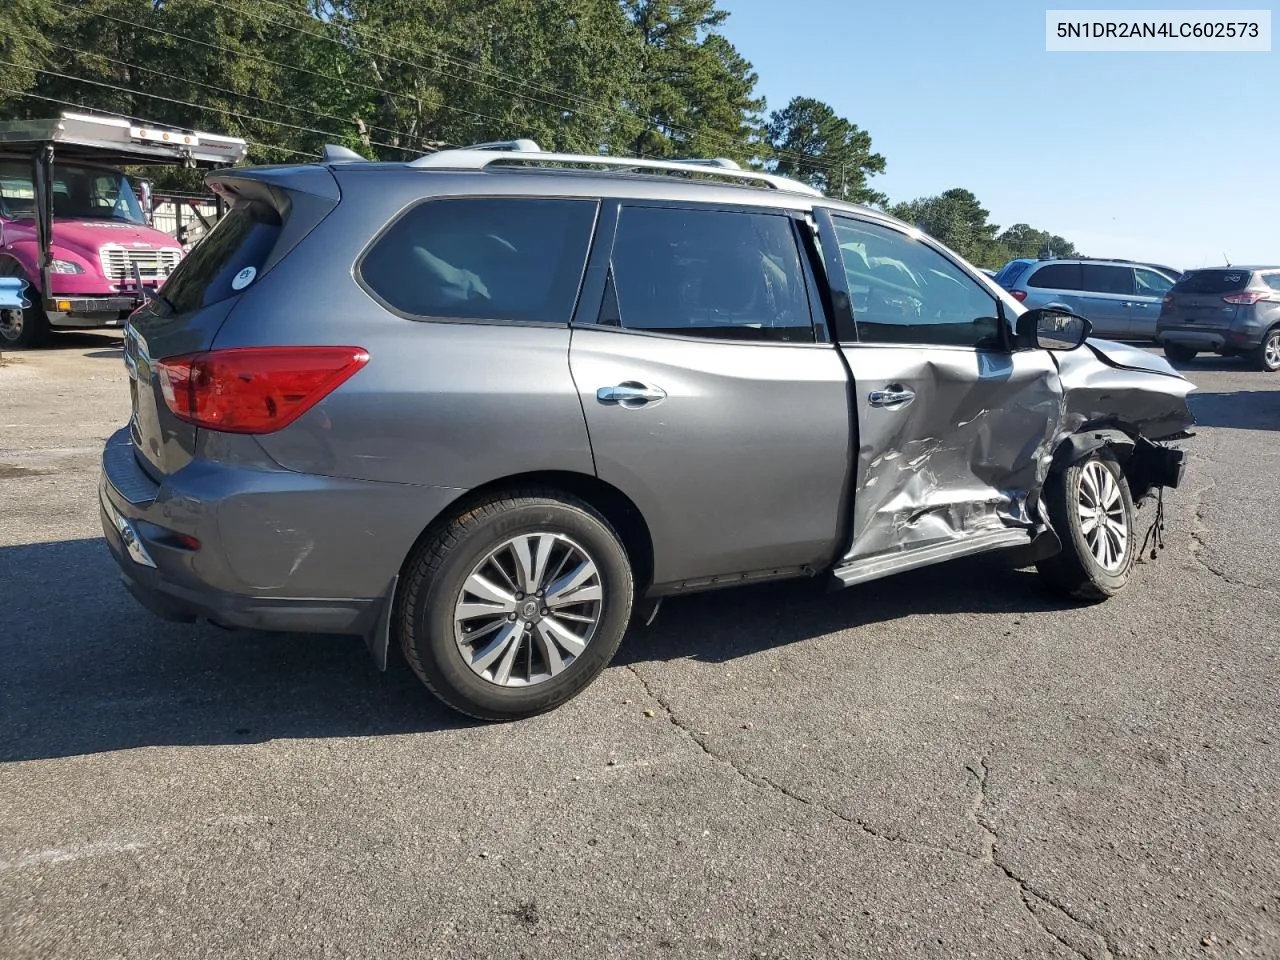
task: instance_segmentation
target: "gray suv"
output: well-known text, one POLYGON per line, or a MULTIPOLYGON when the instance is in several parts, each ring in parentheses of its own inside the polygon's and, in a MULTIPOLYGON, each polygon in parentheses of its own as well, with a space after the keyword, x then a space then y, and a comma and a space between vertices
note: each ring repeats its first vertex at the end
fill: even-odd
POLYGON ((1280 372, 1280 266, 1242 266, 1190 271, 1181 278, 1164 300, 1157 328, 1157 339, 1170 359, 1183 363, 1190 362, 1201 352, 1244 357, 1258 369, 1268 372, 1280 372))
POLYGON ((650 617, 663 596, 792 577, 820 577, 842 587, 966 555, 1005 550, 1069 595, 1099 600, 1123 588, 1139 546, 1133 502, 1179 481, 1182 453, 1158 441, 1184 435, 1191 386, 1161 358, 1114 344, 1084 343, 1089 323, 1066 312, 1026 311, 968 264, 908 226, 876 211, 828 200, 804 185, 731 165, 546 154, 524 147, 440 152, 407 164, 358 162, 337 148, 315 165, 219 171, 208 179, 230 211, 129 323, 125 343, 133 416, 105 445, 100 493, 104 532, 130 592, 161 617, 242 628, 362 634, 381 666, 395 646, 445 703, 474 716, 503 720, 553 708, 583 689, 609 662, 640 603, 650 617))
POLYGON ((1066 309, 1090 319, 1094 333, 1116 339, 1150 341, 1156 339, 1156 326, 1163 298, 1173 287, 1176 277, 1165 269, 1133 261, 1078 259, 1011 260, 997 275, 997 281, 1025 306, 1066 309))

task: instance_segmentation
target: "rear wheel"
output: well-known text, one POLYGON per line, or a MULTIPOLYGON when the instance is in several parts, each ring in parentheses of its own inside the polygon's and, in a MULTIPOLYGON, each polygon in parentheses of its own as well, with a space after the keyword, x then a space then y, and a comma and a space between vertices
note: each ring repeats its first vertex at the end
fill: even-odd
POLYGON ((528 491, 487 500, 464 512, 419 547, 409 562, 396 612, 402 648, 410 665, 429 689, 454 710, 482 719, 509 720, 556 708, 584 689, 613 658, 629 621, 634 589, 628 558, 617 534, 603 517, 584 502, 556 491, 528 491))
POLYGON ((36 292, 20 269, 8 262, 0 262, 0 276, 17 277, 28 282, 26 296, 31 305, 24 310, 0 310, 0 346, 31 348, 40 346, 48 341, 50 326, 42 304, 40 295, 36 292))
POLYGON ((1251 357, 1254 366, 1266 372, 1275 372, 1280 371, 1280 326, 1275 326, 1266 333, 1260 346, 1252 352, 1251 357))
POLYGON ((1179 344, 1166 342, 1164 345, 1164 352, 1166 357, 1171 361, 1178 363, 1189 363, 1195 359, 1198 353, 1195 349, 1179 344))
POLYGON ((1126 585, 1137 551, 1134 535, 1135 510, 1127 482, 1117 462, 1108 454, 1096 453, 1048 479, 1045 488, 1045 500, 1053 525, 1063 544, 1062 552, 1037 564, 1038 571, 1059 592, 1078 599, 1101 600, 1119 593, 1126 585))

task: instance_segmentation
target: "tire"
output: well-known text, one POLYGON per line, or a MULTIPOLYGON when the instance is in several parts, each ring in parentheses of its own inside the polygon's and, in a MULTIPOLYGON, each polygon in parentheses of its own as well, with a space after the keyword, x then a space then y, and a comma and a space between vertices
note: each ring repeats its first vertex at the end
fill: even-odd
POLYGON ((1280 324, 1268 330, 1264 336, 1261 344, 1249 354, 1252 365, 1257 369, 1266 372, 1275 372, 1280 371, 1280 324))
MULTIPOLYGON (((0 315, 0 347, 21 348, 34 348, 42 346, 49 340, 50 325, 39 295, 28 281, 27 298, 32 305, 22 311, 3 311, 0 315)), ((27 279, 21 270, 6 263, 0 263, 0 276, 16 276, 23 280, 27 279)))
POLYGON ((629 623, 634 591, 632 569, 619 537, 605 518, 583 501, 554 490, 525 490, 496 496, 473 505, 419 545, 407 563, 394 614, 404 656, 423 683, 444 703, 463 714, 486 720, 513 720, 554 709, 582 691, 612 659, 629 623), (545 592, 559 582, 562 602, 556 607, 529 585, 542 567, 535 586, 545 592), (583 574, 582 584, 569 589, 574 579, 566 571, 583 574), (522 555, 526 577, 518 576, 522 555))
POLYGON ((1115 595, 1125 587, 1138 551, 1135 535, 1136 513, 1128 484, 1119 465, 1109 453, 1095 453, 1060 473, 1052 475, 1046 482, 1044 496, 1052 524, 1062 542, 1061 552, 1038 563, 1037 570, 1055 590, 1074 599, 1099 601, 1115 595), (1093 535, 1098 528, 1096 519, 1092 524, 1081 513, 1091 510, 1098 490, 1102 491, 1109 529, 1098 536, 1093 535), (1118 525, 1122 525, 1122 537, 1115 534, 1118 525), (1097 545, 1105 541, 1106 547, 1097 545))
POLYGON ((1171 343, 1166 342, 1163 346, 1165 357, 1175 363, 1182 363, 1184 364, 1192 362, 1198 354, 1196 350, 1181 344, 1171 343))

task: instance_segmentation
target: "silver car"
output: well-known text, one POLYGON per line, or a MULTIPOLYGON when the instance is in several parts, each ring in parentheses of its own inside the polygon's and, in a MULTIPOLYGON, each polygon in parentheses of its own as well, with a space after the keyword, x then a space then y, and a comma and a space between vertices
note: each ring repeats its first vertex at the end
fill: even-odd
POLYGON ((423 681, 450 706, 479 718, 508 719, 552 708, 578 693, 608 664, 635 613, 650 617, 665 596, 791 577, 820 577, 843 587, 966 555, 1004 550, 1071 596, 1098 600, 1123 589, 1139 546, 1133 502, 1179 482, 1182 452, 1159 442, 1184 435, 1191 385, 1158 356, 1086 339, 1088 322, 1065 312, 1026 310, 968 264, 908 226, 876 211, 829 200, 797 182, 716 164, 546 154, 526 143, 437 153, 407 164, 358 163, 336 148, 318 165, 222 171, 209 178, 231 210, 130 322, 125 347, 134 415, 105 445, 100 491, 104 532, 130 591, 159 616, 241 628, 362 634, 381 665, 397 646, 423 681))
POLYGON ((1154 341, 1163 298, 1173 287, 1178 275, 1167 268, 1129 261, 1077 258, 1073 259, 1011 260, 997 275, 997 281, 1026 307, 1048 307, 1068 310, 1090 319, 1095 334, 1121 340, 1154 341))

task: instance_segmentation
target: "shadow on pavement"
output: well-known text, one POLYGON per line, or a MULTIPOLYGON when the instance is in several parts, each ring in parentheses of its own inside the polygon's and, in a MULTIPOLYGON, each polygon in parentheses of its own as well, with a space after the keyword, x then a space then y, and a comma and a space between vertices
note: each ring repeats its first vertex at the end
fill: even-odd
MULTIPOLYGON (((474 723, 443 707, 425 690, 397 654, 386 674, 378 673, 360 638, 222 631, 207 625, 163 624, 126 595, 104 544, 98 538, 0 548, 0 582, 6 585, 0 647, 0 762, 83 755, 148 746, 252 743, 276 739, 372 736, 468 727, 474 723)), ((831 594, 810 581, 749 587, 667 601, 652 627, 634 625, 615 661, 621 664, 692 656, 721 662, 842 629, 918 612, 1032 611, 1061 607, 1039 589, 1036 577, 988 558, 955 563, 831 594)))
MULTIPOLYGON (((1270 390, 1255 390, 1224 393, 1191 393, 1189 400, 1198 426, 1267 430, 1280 430, 1280 389, 1270 390)), ((1280 388, 1280 376, 1275 383, 1280 388)))

